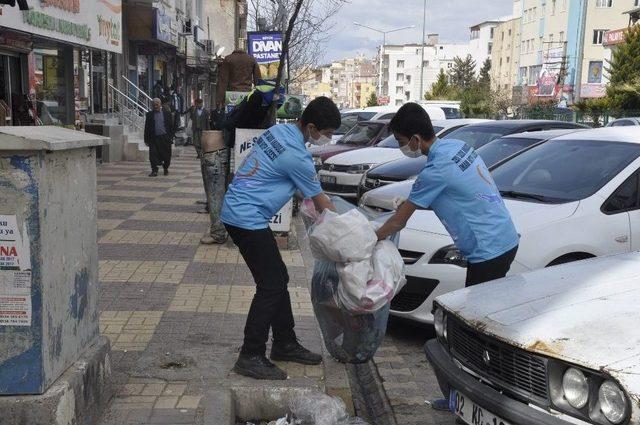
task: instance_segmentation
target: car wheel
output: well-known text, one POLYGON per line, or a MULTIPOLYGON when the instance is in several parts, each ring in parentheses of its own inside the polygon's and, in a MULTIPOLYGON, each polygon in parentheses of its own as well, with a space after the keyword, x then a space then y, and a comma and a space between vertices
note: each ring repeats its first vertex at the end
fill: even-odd
POLYGON ((586 253, 571 253, 562 256, 556 259, 549 263, 546 267, 554 266, 582 260, 595 257, 594 255, 586 253))

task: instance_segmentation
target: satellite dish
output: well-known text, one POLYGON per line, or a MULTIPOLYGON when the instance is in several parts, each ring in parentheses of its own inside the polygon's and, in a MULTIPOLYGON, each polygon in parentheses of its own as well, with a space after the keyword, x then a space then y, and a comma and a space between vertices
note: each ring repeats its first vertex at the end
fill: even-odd
POLYGON ((220 57, 225 50, 225 47, 223 46, 219 48, 216 53, 216 56, 220 57))

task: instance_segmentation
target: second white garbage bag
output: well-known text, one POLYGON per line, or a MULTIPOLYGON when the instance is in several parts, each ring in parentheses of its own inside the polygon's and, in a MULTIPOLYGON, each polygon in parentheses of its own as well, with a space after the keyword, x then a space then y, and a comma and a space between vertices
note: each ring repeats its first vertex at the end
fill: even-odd
POLYGON ((378 310, 387 304, 402 288, 406 282, 403 270, 404 262, 395 245, 391 241, 385 240, 377 243, 375 247, 371 258, 363 261, 338 265, 337 269, 340 279, 338 287, 338 297, 343 306, 354 313, 367 313, 378 310))

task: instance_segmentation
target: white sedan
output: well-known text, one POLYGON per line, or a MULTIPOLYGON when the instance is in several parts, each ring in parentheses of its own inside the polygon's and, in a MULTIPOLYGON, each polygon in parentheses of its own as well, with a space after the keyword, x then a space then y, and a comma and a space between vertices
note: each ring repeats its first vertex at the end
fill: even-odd
MULTIPOLYGON (((326 193, 352 199, 358 197, 358 187, 365 172, 378 165, 405 157, 398 148, 398 142, 392 134, 375 147, 369 147, 350 151, 329 157, 323 164, 318 174, 326 193)), ((433 120, 432 123, 438 137, 442 137, 452 131, 470 124, 489 121, 481 119, 453 119, 451 120, 433 120)))
MULTIPOLYGON (((549 266, 602 255, 627 252, 640 249, 640 127, 612 127, 585 131, 556 138, 522 153, 494 170, 493 177, 504 198, 521 238, 519 249, 510 271, 511 275, 549 266)), ((456 248, 444 227, 432 211, 416 211, 400 235, 400 249, 406 264, 407 286, 392 300, 392 314, 427 323, 432 323, 431 305, 435 297, 465 286, 466 260, 456 248)))
POLYGON ((441 390, 451 400, 450 407, 465 423, 541 425, 596 424, 640 424, 640 346, 637 325, 640 321, 640 284, 640 253, 631 253, 588 260, 513 276, 457 291, 437 298, 434 304, 437 339, 429 341, 425 347, 427 357, 439 378, 441 390), (482 418, 482 422, 474 422, 472 418, 482 418))

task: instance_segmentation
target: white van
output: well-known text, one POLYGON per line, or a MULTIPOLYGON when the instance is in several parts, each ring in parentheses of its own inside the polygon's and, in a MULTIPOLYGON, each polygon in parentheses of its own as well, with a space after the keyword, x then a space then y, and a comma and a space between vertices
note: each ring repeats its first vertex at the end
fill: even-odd
POLYGON ((459 119, 463 118, 460 106, 461 102, 459 101, 433 100, 435 101, 419 101, 418 103, 423 106, 428 106, 441 108, 445 114, 446 119, 459 119))
MULTIPOLYGON (((369 112, 373 112, 377 113, 369 120, 380 120, 391 119, 400 108, 400 106, 377 106, 373 107, 369 107, 364 109, 364 111, 369 112)), ((426 111, 431 119, 431 120, 442 119, 447 119, 445 112, 440 106, 427 105, 419 103, 426 111)))

